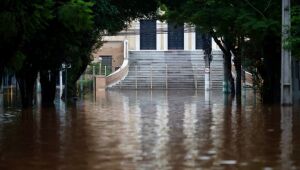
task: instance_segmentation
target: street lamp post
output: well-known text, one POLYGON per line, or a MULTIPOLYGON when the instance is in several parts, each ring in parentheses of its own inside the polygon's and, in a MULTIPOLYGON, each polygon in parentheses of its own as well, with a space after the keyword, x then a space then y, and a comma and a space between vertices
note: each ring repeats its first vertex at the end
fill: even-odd
POLYGON ((212 60, 211 50, 212 52, 211 43, 211 37, 207 34, 203 34, 205 35, 202 35, 203 42, 204 42, 203 46, 204 52, 205 70, 205 91, 206 91, 210 90, 211 86, 210 81, 210 64, 212 60))
POLYGON ((62 70, 66 71, 65 72, 65 97, 64 95, 65 101, 67 101, 67 78, 68 74, 67 71, 70 67, 71 69, 71 64, 65 63, 63 63, 62 66, 62 70))
POLYGON ((284 46, 290 34, 291 21, 290 20, 291 15, 290 12, 290 0, 282 0, 282 44, 281 63, 281 104, 284 105, 290 105, 293 103, 292 94, 292 77, 291 62, 291 51, 284 46))
POLYGON ((99 75, 101 75, 101 71, 102 67, 101 69, 102 61, 102 57, 98 57, 99 67, 99 75))

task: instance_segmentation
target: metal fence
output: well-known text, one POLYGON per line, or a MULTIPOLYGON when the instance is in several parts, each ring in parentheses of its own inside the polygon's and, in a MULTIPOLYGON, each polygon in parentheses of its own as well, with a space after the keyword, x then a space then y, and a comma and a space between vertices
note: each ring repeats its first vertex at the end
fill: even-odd
POLYGON ((99 75, 106 76, 110 75, 114 70, 113 69, 111 66, 107 66, 99 63, 94 63, 90 64, 77 82, 77 88, 79 93, 84 93, 92 91, 95 89, 95 82, 94 77, 99 75))

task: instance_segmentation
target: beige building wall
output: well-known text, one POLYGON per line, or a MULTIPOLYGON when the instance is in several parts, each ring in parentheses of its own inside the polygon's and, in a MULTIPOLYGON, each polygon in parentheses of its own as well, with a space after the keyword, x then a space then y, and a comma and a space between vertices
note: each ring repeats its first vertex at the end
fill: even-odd
POLYGON ((114 72, 116 67, 120 67, 122 65, 124 58, 124 47, 123 41, 106 41, 108 42, 104 42, 102 47, 97 50, 93 53, 94 58, 100 57, 103 56, 112 56, 112 65, 113 69, 112 69, 114 72))
MULTIPOLYGON (((105 36, 103 37, 103 41, 121 41, 128 40, 128 46, 129 50, 140 50, 140 37, 139 33, 140 26, 139 21, 133 21, 128 28, 118 34, 119 35, 113 36, 105 36)), ((156 50, 168 50, 168 36, 167 29, 168 31, 168 26, 167 22, 165 22, 157 21, 157 38, 156 43, 157 45, 156 50)), ((195 27, 191 25, 185 24, 184 43, 184 50, 196 50, 196 38, 195 27)), ((212 49, 215 50, 220 50, 216 44, 213 39, 212 42, 212 49)))

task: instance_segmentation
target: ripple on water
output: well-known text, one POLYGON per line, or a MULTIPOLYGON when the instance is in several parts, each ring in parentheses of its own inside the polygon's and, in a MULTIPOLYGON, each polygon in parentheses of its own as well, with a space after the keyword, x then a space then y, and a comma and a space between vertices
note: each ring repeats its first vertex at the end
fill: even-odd
POLYGON ((223 160, 219 161, 219 164, 222 165, 236 165, 237 163, 237 161, 235 160, 223 160))
POLYGON ((113 92, 109 90, 95 100, 90 99, 77 101, 78 105, 54 110, 36 109, 26 114, 12 107, 4 109, 0 108, 0 168, 7 164, 6 169, 28 169, 32 170, 49 169, 79 170, 86 169, 90 170, 103 169, 198 169, 247 169, 251 168, 268 170, 282 167, 290 161, 294 164, 284 169, 291 169, 298 164, 300 155, 297 149, 300 142, 300 138, 297 138, 300 118, 298 106, 286 119, 282 119, 279 108, 269 106, 270 110, 258 103, 254 106, 250 101, 241 108, 237 107, 234 100, 226 101, 222 93, 211 96, 210 105, 205 102, 204 93, 193 94, 189 92, 179 91, 165 93, 165 91, 151 91, 151 94, 143 91, 113 92))
POLYGON ((210 150, 206 153, 209 155, 215 155, 217 152, 214 150, 210 150))
POLYGON ((199 155, 198 160, 205 161, 207 161, 211 159, 211 157, 209 156, 200 156, 199 155))

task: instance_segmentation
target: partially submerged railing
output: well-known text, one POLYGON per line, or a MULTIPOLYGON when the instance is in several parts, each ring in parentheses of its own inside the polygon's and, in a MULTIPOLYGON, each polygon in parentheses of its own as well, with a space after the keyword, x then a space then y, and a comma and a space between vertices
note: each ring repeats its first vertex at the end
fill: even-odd
POLYGON ((110 87, 118 83, 126 77, 128 73, 129 68, 128 59, 129 54, 128 49, 128 41, 126 40, 125 39, 123 48, 124 50, 124 60, 122 66, 116 71, 106 77, 106 87, 110 87))

